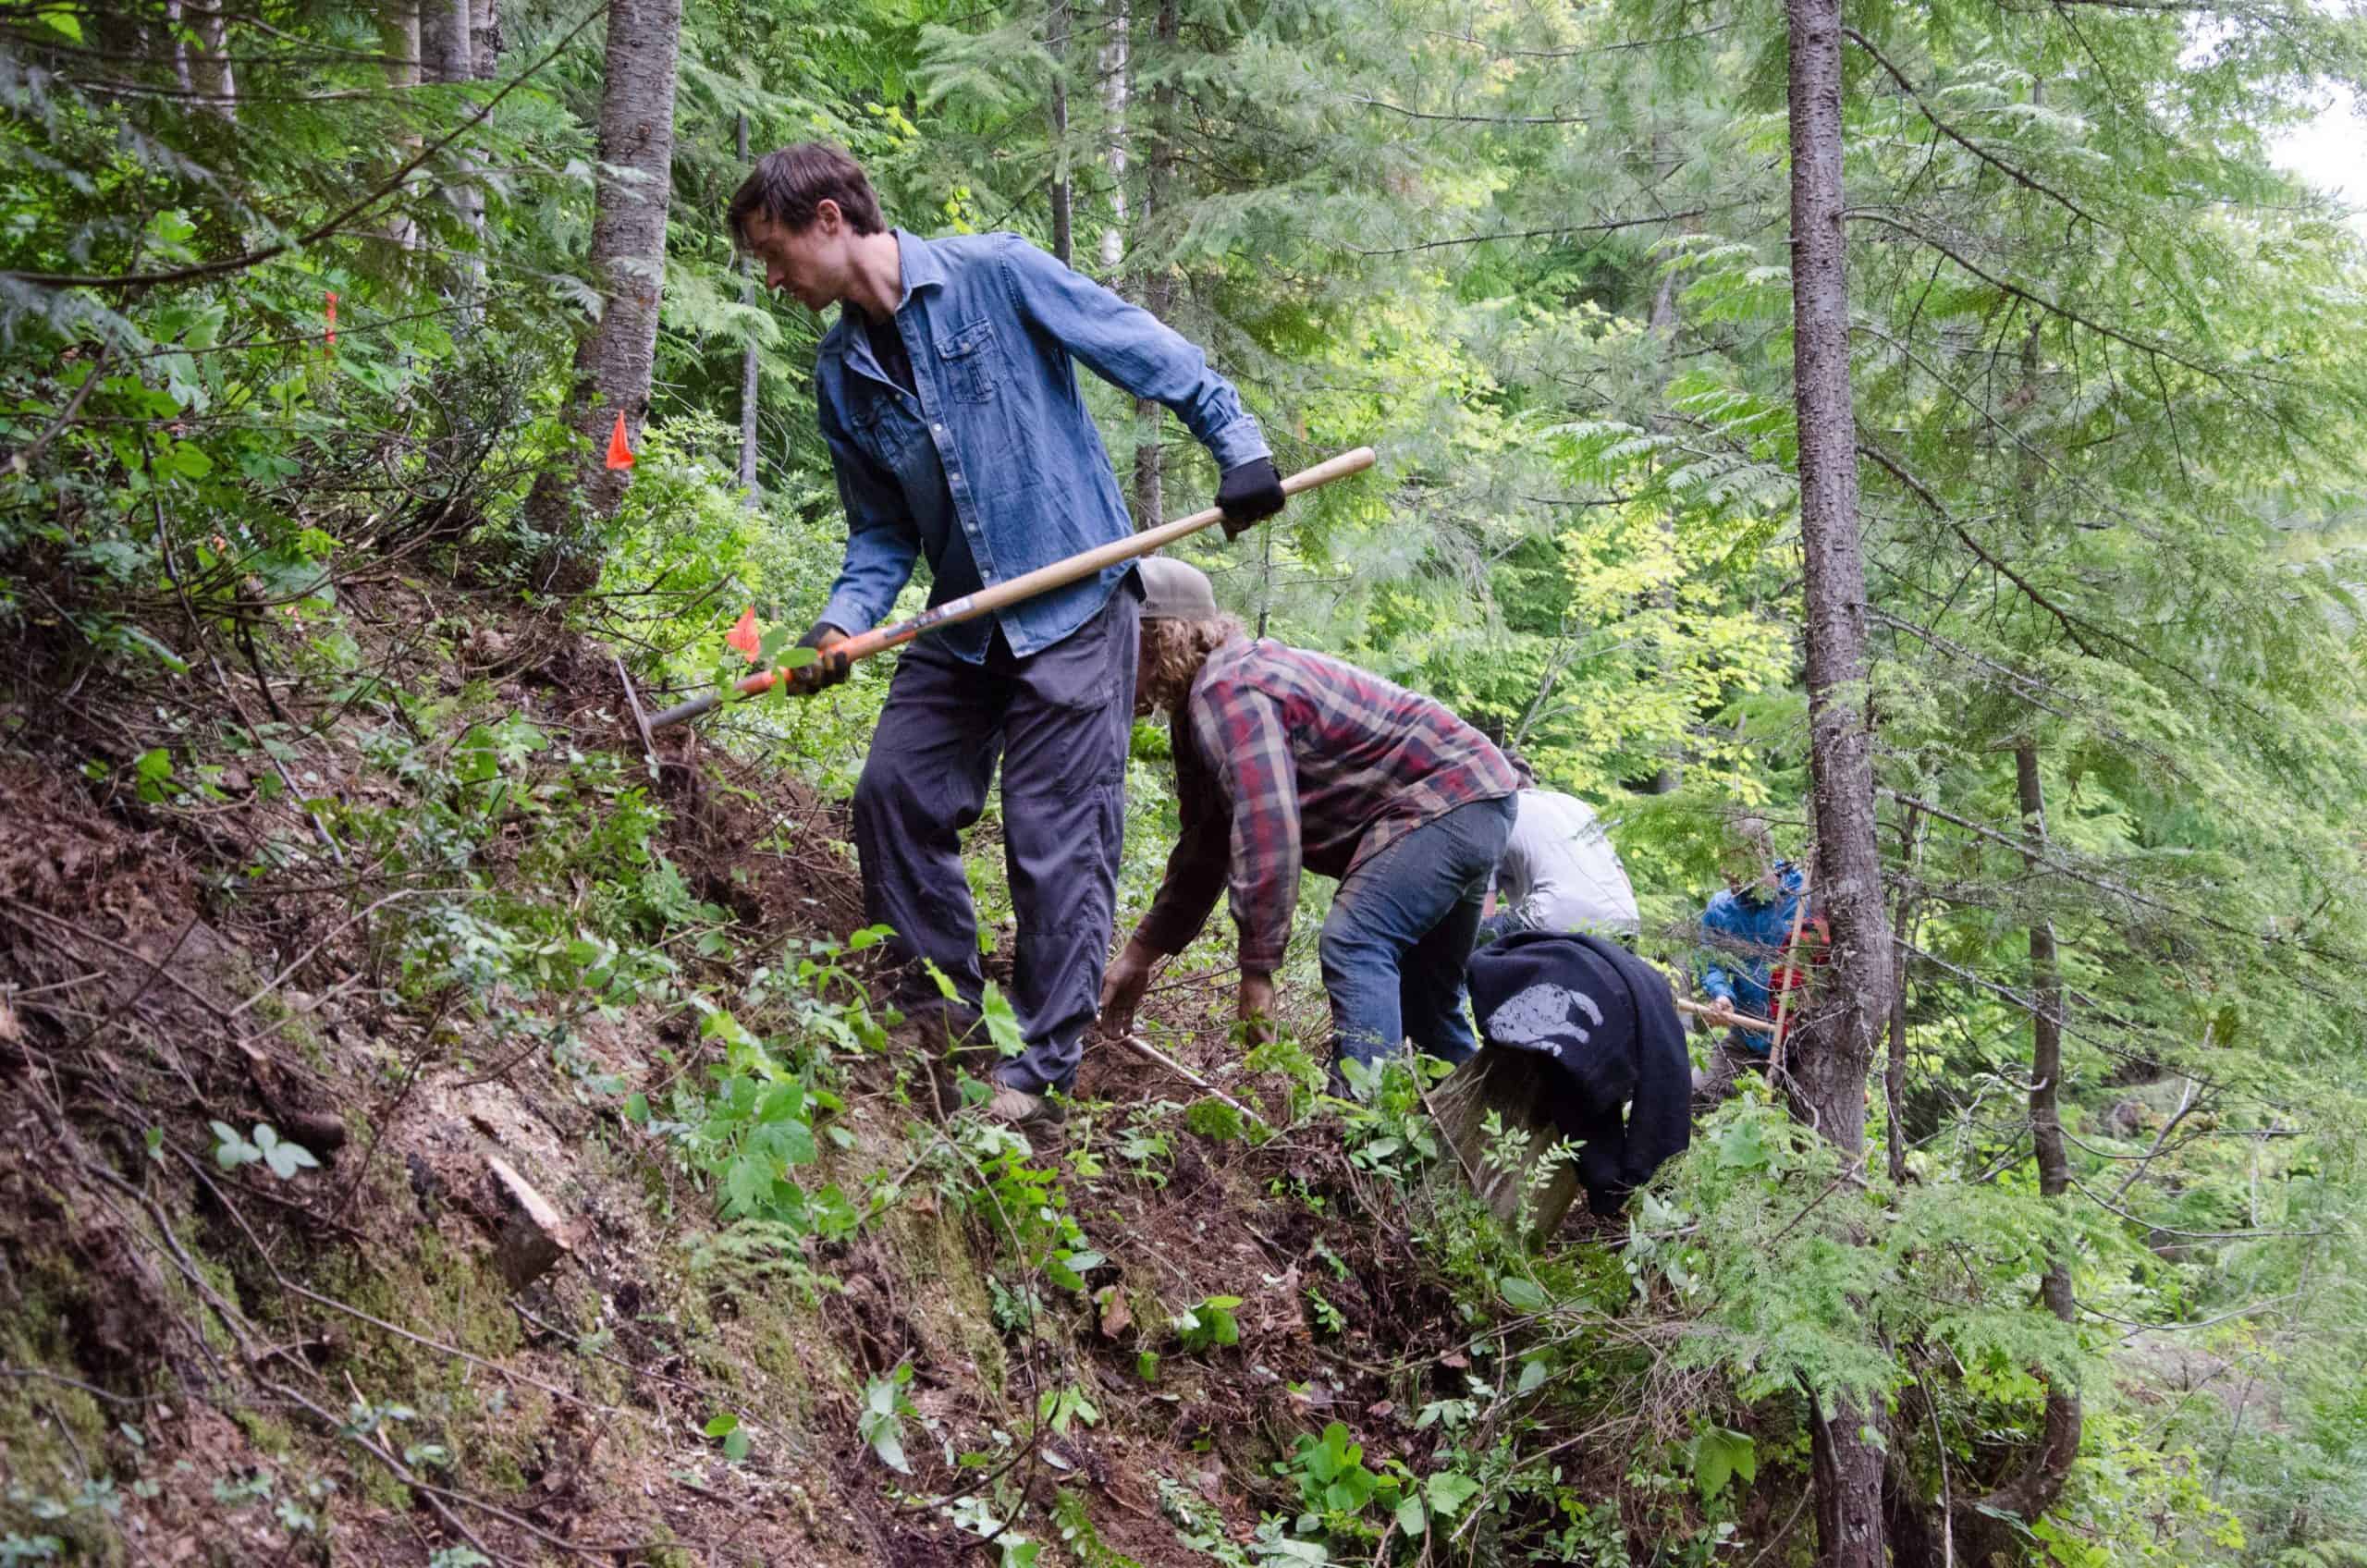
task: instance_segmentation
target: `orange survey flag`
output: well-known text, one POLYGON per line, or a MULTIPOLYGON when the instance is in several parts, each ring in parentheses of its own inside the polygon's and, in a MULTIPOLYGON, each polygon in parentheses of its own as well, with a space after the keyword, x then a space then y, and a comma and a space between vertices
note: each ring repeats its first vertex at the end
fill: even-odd
POLYGON ((759 655, 761 641, 758 626, 752 605, 744 609, 737 623, 725 640, 728 646, 741 653, 747 662, 754 663, 759 655))
POLYGON ((631 469, 634 464, 635 459, 628 442, 624 413, 619 412, 608 445, 605 466, 609 470, 631 469))

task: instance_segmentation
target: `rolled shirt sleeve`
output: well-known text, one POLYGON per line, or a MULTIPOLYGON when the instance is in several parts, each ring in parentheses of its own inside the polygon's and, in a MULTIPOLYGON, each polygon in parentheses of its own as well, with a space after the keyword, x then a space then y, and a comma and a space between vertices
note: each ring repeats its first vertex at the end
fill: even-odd
POLYGON ((1156 400, 1173 411, 1224 471, 1271 453, 1259 427, 1245 410, 1235 387, 1209 368, 1203 351, 1154 316, 1015 236, 1003 248, 1003 264, 1016 308, 1097 374, 1134 396, 1156 400))

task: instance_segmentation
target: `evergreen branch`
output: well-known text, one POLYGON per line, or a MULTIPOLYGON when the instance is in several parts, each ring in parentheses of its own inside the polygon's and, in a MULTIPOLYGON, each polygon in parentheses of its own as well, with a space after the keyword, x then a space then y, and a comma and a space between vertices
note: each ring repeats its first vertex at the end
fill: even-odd
MULTIPOLYGON (((2177 757, 2155 745, 2123 730, 2104 716, 2089 710, 2084 700, 2010 664, 1987 655, 1919 623, 1869 604, 1868 613, 1873 619, 1913 637, 1950 657, 1982 666, 2000 674, 2024 702, 2067 722, 2088 726, 2117 743, 2146 755, 2170 776, 2187 782, 2189 776, 2177 757)), ((1883 570, 1904 582, 1896 570, 1870 557, 1883 570)))
MULTIPOLYGON (((1988 978, 1894 934, 1893 944, 1912 958, 1995 997, 2014 1010, 2036 1018, 2041 1011, 2037 1002, 2005 984, 1988 978)), ((2062 1026, 2066 1037, 2084 1041, 2112 1058, 2128 1063, 2162 1064, 2161 1054, 2116 1042, 2067 1023, 2062 1026)), ((2216 1094, 2234 1094, 2234 1085, 2181 1064, 2177 1071, 2216 1094)), ((2141 1040, 2148 1032, 2147 1026, 2097 1009, 2103 1020, 2141 1040)), ((2256 1103, 2275 1105, 2253 1096, 2256 1103)))
MULTIPOLYGON (((266 67, 307 65, 325 66, 352 61, 396 67, 417 66, 417 60, 392 55, 339 50, 330 45, 313 43, 307 52, 288 51, 276 54, 220 54, 210 51, 202 52, 205 62, 246 69, 266 67)), ((125 50, 68 43, 49 29, 34 39, 27 39, 17 30, 23 24, 15 18, 0 20, 0 30, 23 42, 33 43, 43 55, 135 65, 158 65, 163 57, 155 49, 125 50)), ((239 24, 300 42, 251 18, 240 18, 239 24)), ((200 6, 185 6, 184 18, 207 14, 200 6)), ((33 13, 36 18, 50 6, 44 6, 33 13)))
MULTIPOLYGON (((2202 0, 2049 0, 2051 8, 2061 9, 2076 6, 2166 16, 2188 16, 2201 14, 2250 16, 2256 14, 2248 8, 2224 6, 2202 0)), ((2025 14, 2033 13, 2037 8, 2005 5, 2000 9, 2025 14)))
POLYGON ((2023 300, 2050 314, 2142 353, 2160 356, 2209 379, 2226 384, 2235 373, 2207 365, 2157 343, 2149 343, 2041 296, 1978 266, 1950 246, 1886 214, 1862 207, 1846 208, 1844 218, 1874 222, 1893 229, 1934 251, 1968 273, 2013 298, 2023 300))
POLYGON ((1918 352, 1913 345, 1868 320, 1854 324, 1853 332, 1869 334, 1892 348, 1904 361, 1913 366, 1951 396, 2002 441, 2015 447, 2047 472, 2097 508, 2154 544, 2167 543, 2148 530, 2144 520, 2137 517, 2090 481, 2057 461, 2055 457, 2031 441, 1918 352))
POLYGON ((1384 100, 1362 95, 1349 95, 1349 101, 1396 114, 1410 119, 1460 124, 1550 126, 1556 125, 1587 125, 1594 122, 1585 117, 1575 116, 1481 116, 1420 111, 1384 100))
POLYGON ((1701 207, 1686 211, 1599 222, 1592 224, 1517 231, 1503 231, 1423 242, 1401 247, 1376 249, 1347 247, 1355 255, 1369 257, 1383 257, 1502 239, 1518 239, 1563 237, 1580 234, 1607 232, 1690 219, 1719 209, 1701 207))
MULTIPOLYGON (((2080 634, 2080 621, 1979 544, 1939 499, 1894 459, 1871 444, 1861 441, 1856 446, 1858 452, 1875 462, 1926 506, 1974 555, 2005 578, 2056 620, 2071 642, 2087 656, 2102 661, 2103 655, 2080 634)), ((2141 655, 2145 651, 2127 643, 2141 655)))
POLYGON ((1540 50, 1502 49, 1465 33, 1456 33, 1435 29, 1417 30, 1427 35, 1487 50, 1495 58, 1564 59, 1590 57, 1600 55, 1655 48, 1716 35, 1732 30, 1737 24, 1730 22, 1665 37, 1630 41, 1573 50, 1540 50))
MULTIPOLYGON (((2248 929, 2212 915, 2180 908, 2140 892, 2131 887, 2081 870, 2062 861, 2042 855, 2035 857, 2034 863, 2070 880, 2143 906, 2246 941, 2269 942, 2259 931, 2248 929)), ((1877 784, 1876 792, 1902 804, 2029 856, 2028 839, 2003 832, 1950 812, 1932 802, 1877 784)), ((2334 952, 2305 942, 2296 942, 2297 949, 2338 964, 2352 965, 2360 962, 2354 955, 2334 952)))
MULTIPOLYGON (((2189 1078, 2182 1093, 2179 1106, 2159 1131, 2151 1148, 2141 1157, 2138 1165, 2122 1182, 2115 1194, 2115 1202, 2125 1200, 2129 1189, 2146 1174, 2147 1170, 2163 1151, 2173 1132, 2201 1102, 2196 1091, 2196 1081, 2189 1078)), ((2207 1047, 2212 1025, 2206 1022, 2204 1043, 2207 1047)))
POLYGON ((1866 51, 1889 75, 1935 129, 2024 188, 2048 197, 2085 221, 2100 228, 2110 228, 2073 200, 1982 148, 1939 116, 1907 76, 1857 29, 1844 26, 1842 34, 1866 51))
POLYGON ((2286 1230, 2251 1229, 2224 1231, 2187 1231, 2144 1219, 2096 1193, 2075 1176, 2071 1182, 2085 1195, 2109 1212, 2149 1231, 2190 1240, 2244 1240, 2269 1237, 2298 1238, 2315 1238, 2336 1233, 2330 1229, 2286 1230))
POLYGON ((2238 697, 2174 661, 2155 653, 2104 624, 2074 615, 2053 602, 1997 557, 1982 547, 1926 486, 1881 449, 1860 440, 1856 449, 1877 463, 1928 508, 1976 557, 2005 578, 2059 622, 2071 641, 2091 658, 2103 658, 2079 632, 2081 627, 2120 646, 2140 660, 2172 673, 2216 700, 2226 702, 2267 726, 2275 721, 2258 705, 2238 697))
POLYGON ((111 97, 140 98, 192 104, 205 107, 301 104, 337 102, 416 99, 418 87, 389 87, 338 89, 310 93, 269 94, 240 91, 225 92, 97 78, 60 76, 57 80, 62 86, 111 97))
POLYGON ((296 237, 233 257, 166 271, 116 276, 32 273, 0 270, 0 279, 47 288, 138 288, 189 281, 246 270, 292 251, 299 251, 333 234, 405 185, 411 175, 488 117, 509 94, 549 66, 590 24, 607 12, 609 0, 600 0, 539 59, 504 85, 461 124, 403 164, 391 178, 321 224, 296 237))

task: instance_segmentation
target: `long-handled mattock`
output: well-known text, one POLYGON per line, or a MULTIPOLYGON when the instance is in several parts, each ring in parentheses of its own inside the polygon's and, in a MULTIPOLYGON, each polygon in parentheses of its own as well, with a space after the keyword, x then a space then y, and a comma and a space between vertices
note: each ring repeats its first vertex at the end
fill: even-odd
MULTIPOLYGON (((1733 1015, 1732 1022, 1735 1026, 1747 1031, 1771 1035, 1776 1035, 1780 1026, 1777 1023, 1760 1019, 1752 1015, 1737 1013, 1733 1015)), ((1674 1005, 1680 1012, 1692 1016, 1698 1016, 1719 1020, 1723 1016, 1708 1006, 1679 998, 1674 1005)))
MULTIPOLYGON (((931 608, 901 623, 864 631, 832 646, 828 652, 852 663, 909 642, 932 628, 968 620, 1092 575, 1114 564, 1151 554, 1222 521, 1220 509, 1210 508, 1063 559, 931 608)), ((1282 480, 1284 495, 1296 495, 1369 469, 1377 459, 1372 447, 1356 447, 1282 480)), ((721 692, 708 692, 647 717, 643 736, 710 712, 726 699, 721 692)), ((767 669, 737 681, 735 691, 751 696, 766 692, 789 676, 788 669, 767 669)), ((638 698, 627 681, 628 701, 637 721, 641 718, 638 698)))

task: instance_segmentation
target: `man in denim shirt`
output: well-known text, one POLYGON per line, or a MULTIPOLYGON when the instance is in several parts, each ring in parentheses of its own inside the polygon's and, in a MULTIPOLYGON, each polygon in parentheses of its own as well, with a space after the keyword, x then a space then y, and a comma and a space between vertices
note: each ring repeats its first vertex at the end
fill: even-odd
MULTIPOLYGON (((808 692, 846 676, 830 647, 885 618, 920 556, 929 561, 934 606, 1133 533, 1112 466, 1079 394, 1073 360, 1129 392, 1170 407, 1217 459, 1228 535, 1280 509, 1284 497, 1266 441, 1230 385, 1209 370, 1201 352, 1151 316, 1012 234, 930 240, 886 226, 862 169, 840 149, 809 142, 763 157, 729 206, 734 237, 767 267, 767 283, 816 312, 841 307, 820 347, 816 379, 819 427, 829 447, 850 532, 844 564, 822 615, 802 642, 821 653, 794 683, 808 692)), ((957 833, 978 819, 998 759, 1002 768, 1002 825, 1018 936, 1012 998, 1027 1049, 997 1070, 993 1113, 1020 1121, 1043 1112, 1045 1090, 1070 1086, 1097 1004, 1113 916, 1141 594, 1131 564, 979 619, 930 632, 902 654, 854 799, 867 918, 894 928, 899 957, 934 962, 974 1011, 985 982, 957 833)))

